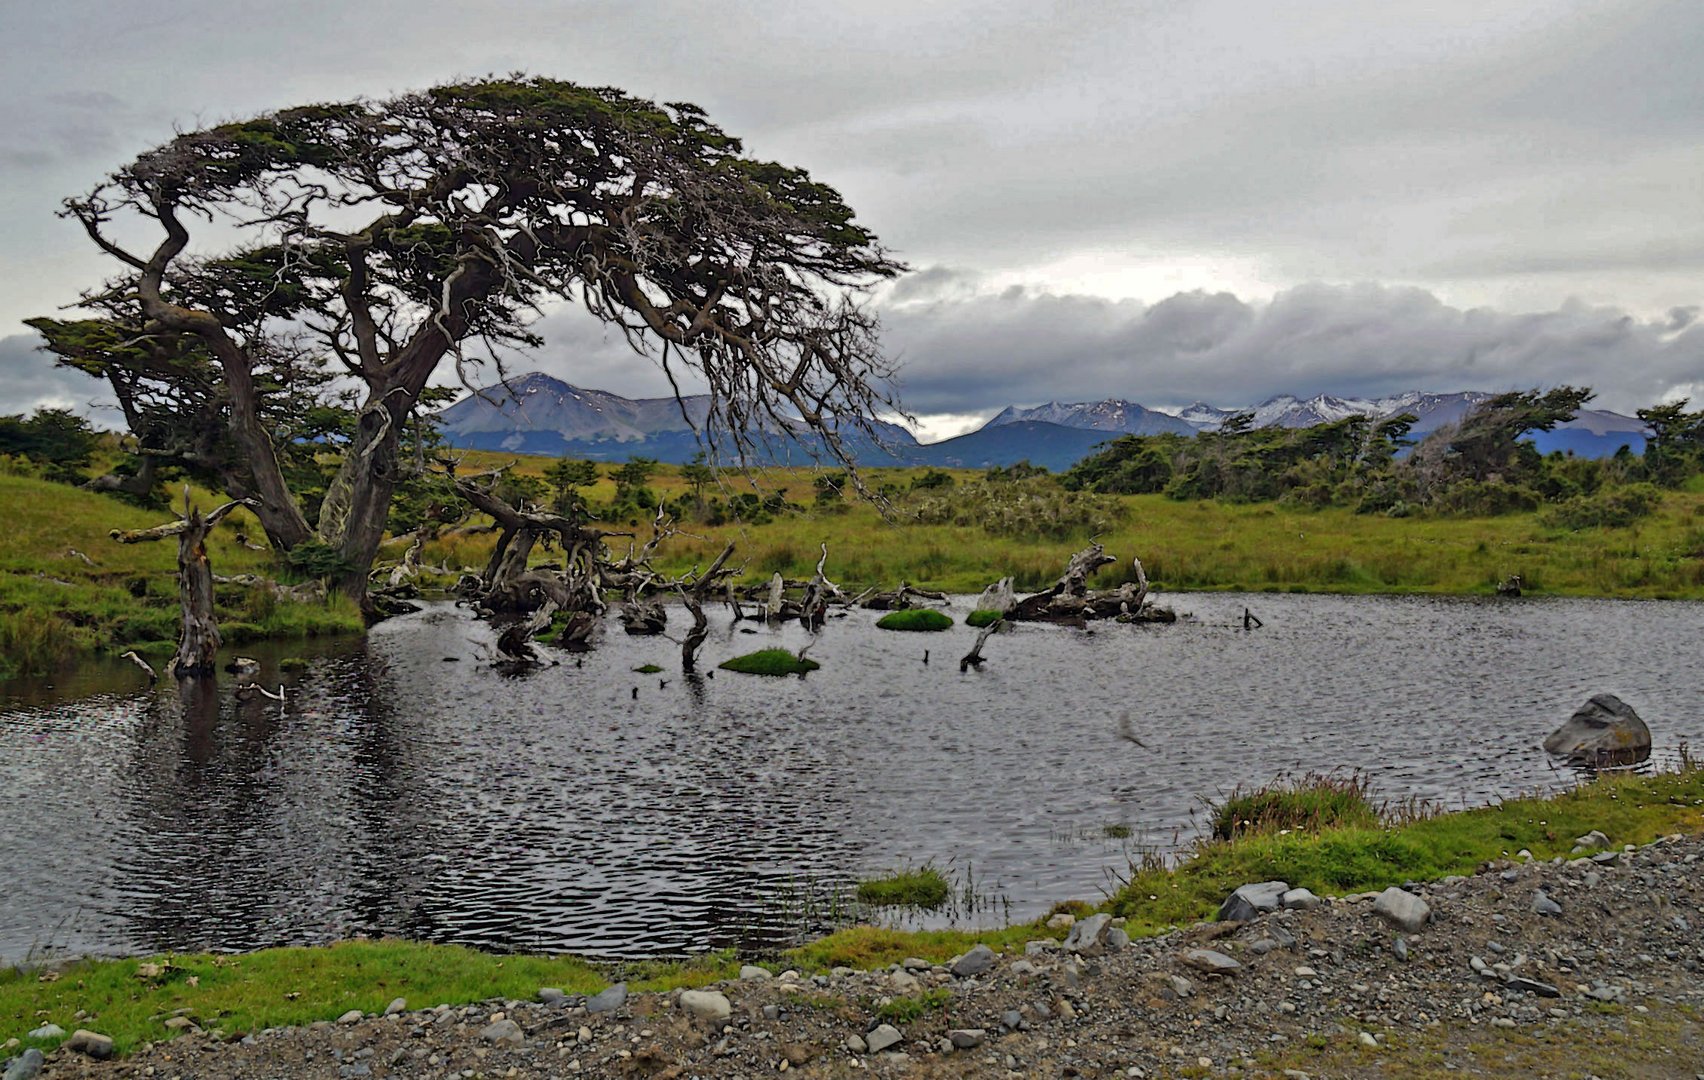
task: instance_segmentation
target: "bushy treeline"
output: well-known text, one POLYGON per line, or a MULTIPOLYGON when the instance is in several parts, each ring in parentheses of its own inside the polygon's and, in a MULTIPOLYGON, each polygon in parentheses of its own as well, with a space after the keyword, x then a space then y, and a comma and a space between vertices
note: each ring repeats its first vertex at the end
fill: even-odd
POLYGON ((1068 489, 1101 493, 1162 493, 1180 500, 1280 501, 1309 507, 1348 506, 1362 513, 1487 515, 1547 508, 1547 518, 1562 527, 1623 524, 1652 510, 1660 499, 1659 487, 1677 485, 1704 468, 1704 412, 1688 412, 1686 400, 1637 412, 1651 431, 1643 456, 1625 449, 1601 461, 1563 453, 1541 454, 1525 436, 1565 423, 1594 395, 1588 388, 1566 387, 1512 392, 1489 398, 1455 424, 1442 426, 1417 443, 1408 436, 1417 418, 1407 413, 1380 420, 1360 415, 1308 428, 1253 427, 1251 413, 1233 415, 1219 431, 1197 435, 1124 436, 1072 468, 1061 479, 1068 489))
POLYGON ((57 482, 79 483, 86 479, 83 472, 89 466, 98 443, 98 436, 86 420, 65 409, 42 408, 29 415, 0 415, 0 459, 4 459, 10 471, 32 473, 57 482))

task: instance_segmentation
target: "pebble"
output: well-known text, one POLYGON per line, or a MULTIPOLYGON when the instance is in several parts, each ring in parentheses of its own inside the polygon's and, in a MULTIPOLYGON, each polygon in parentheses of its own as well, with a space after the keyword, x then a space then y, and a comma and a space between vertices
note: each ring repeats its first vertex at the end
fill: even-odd
POLYGON ((1226 954, 1214 950, 1192 949, 1182 953, 1182 962, 1188 966, 1208 974, 1221 975, 1229 975, 1241 971, 1244 965, 1226 954))
POLYGON ((862 1054, 868 1051, 868 1046, 866 1042, 860 1035, 854 1034, 846 1039, 844 1044, 847 1050, 855 1054, 862 1054))
POLYGON ((985 1029, 975 1028, 973 1029, 954 1029, 948 1031, 947 1038, 954 1048, 961 1050, 972 1049, 981 1045, 985 1041, 986 1033, 985 1029))
POLYGON ((585 1007, 589 1013, 595 1014, 613 1011, 623 1006, 627 1000, 628 992, 625 982, 615 984, 588 1000, 585 1007))
POLYGON ((995 956, 992 950, 985 944, 978 944, 953 963, 950 969, 953 975, 961 978, 975 976, 987 971, 993 965, 995 956))
POLYGON ((64 1029, 54 1023, 48 1023, 27 1032, 27 1036, 32 1039, 56 1039, 64 1037, 66 1033, 64 1029))
POLYGON ((364 1014, 361 1010, 355 1009, 351 1009, 338 1017, 336 1023, 340 1025, 346 1025, 356 1023, 360 1021, 364 1018, 364 1014))
POLYGON ((1374 912, 1393 926, 1408 933, 1419 933, 1431 918, 1431 909, 1423 899, 1401 888, 1393 886, 1379 894, 1374 904, 1374 912))
POLYGON ((479 1036, 483 1041, 510 1047, 520 1047, 525 1040, 523 1031, 515 1021, 505 1018, 491 1023, 480 1031, 479 1036))
POLYGON ((899 1031, 891 1025, 885 1023, 879 1025, 864 1038, 870 1053, 879 1053, 899 1044, 903 1041, 903 1037, 899 1031))
POLYGON ((1559 903, 1552 899, 1542 890, 1535 890, 1531 906, 1532 911, 1542 916, 1553 916, 1560 915, 1563 909, 1559 903))
POLYGON ((567 1001, 568 995, 559 988, 545 987, 538 991, 537 997, 545 1005, 553 1007, 562 1005, 567 1001))
POLYGON ((1282 907, 1287 910, 1295 910, 1310 911, 1320 906, 1323 902, 1319 897, 1306 888, 1294 888, 1283 893, 1280 899, 1282 907))
POLYGON ((1379 1048, 1378 1041, 1374 1035, 1365 1031, 1359 1032, 1359 1042, 1364 1046, 1375 1049, 1379 1048))
POLYGON ((31 1048, 26 1050, 8 1065, 3 1075, 3 1080, 35 1080, 45 1065, 45 1057, 39 1049, 31 1048))
POLYGON ((738 978, 743 981, 760 981, 772 979, 772 973, 763 967, 752 965, 743 965, 739 970, 738 978))
POLYGON ((383 1015, 387 1017, 396 1015, 406 1011, 407 1006, 406 999, 399 997, 392 1000, 385 1008, 383 1015))
POLYGON ((1410 948, 1405 937, 1398 935, 1394 940, 1392 946, 1392 951, 1398 960, 1406 962, 1410 956, 1410 948))

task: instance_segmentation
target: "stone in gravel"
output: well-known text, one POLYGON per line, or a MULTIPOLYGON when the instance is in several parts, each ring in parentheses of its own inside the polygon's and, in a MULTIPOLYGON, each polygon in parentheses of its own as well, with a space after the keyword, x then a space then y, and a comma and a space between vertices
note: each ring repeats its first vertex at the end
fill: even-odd
POLYGON ((900 966, 905 970, 914 972, 927 971, 931 969, 933 965, 930 961, 920 958, 914 957, 910 957, 903 960, 900 966))
POLYGON ((1531 907, 1535 913, 1545 916, 1556 916, 1562 913, 1562 907, 1542 890, 1535 890, 1531 907))
POLYGON ((1409 958, 1410 954, 1410 949, 1407 941, 1405 937, 1398 935, 1394 940, 1392 947, 1393 952, 1398 960, 1406 962, 1409 958))
POLYGON ((1374 903, 1374 912, 1395 927, 1410 934, 1419 932, 1431 918, 1431 910, 1423 899, 1398 887, 1392 886, 1380 893, 1374 903))
POLYGON ((891 1025, 883 1023, 867 1034, 864 1040, 870 1053, 880 1053, 903 1042, 903 1037, 897 1029, 891 1025))
POLYGON ((1591 857, 1591 863, 1602 866, 1615 866, 1619 863, 1621 856, 1621 852, 1611 851, 1603 851, 1596 854, 1591 857))
POLYGON ((1250 921, 1260 914, 1279 910, 1283 895, 1290 890, 1288 883, 1281 881, 1268 881, 1260 883, 1245 884, 1234 891, 1221 905, 1217 917, 1220 922, 1236 921, 1243 922, 1250 921))
POLYGON ((35 1080, 45 1065, 45 1057, 39 1049, 31 1048, 10 1062, 3 1075, 3 1080, 35 1080))
POLYGON ((48 1023, 27 1032, 28 1037, 34 1039, 51 1039, 62 1038, 66 1033, 64 1029, 55 1024, 48 1023))
POLYGON ((1363 1031, 1359 1033, 1359 1040, 1361 1044, 1367 1047, 1377 1049, 1379 1045, 1375 1036, 1368 1032, 1363 1031))
POLYGON ((1074 923, 1076 918, 1073 914, 1061 912, 1050 916, 1045 925, 1050 929, 1070 928, 1074 923))
POLYGON ((1053 939, 1040 939, 1026 942, 1025 949, 1025 956, 1035 956, 1056 951, 1060 948, 1060 941, 1053 939))
POLYGON ((1242 964, 1226 954, 1212 950, 1192 949, 1182 953, 1182 962, 1193 969, 1212 975, 1230 975, 1242 970, 1242 964))
POLYGON ((1320 906, 1323 902, 1319 897, 1306 888, 1296 888, 1286 891, 1280 898, 1280 905, 1287 910, 1295 910, 1310 911, 1320 906))
POLYGON ((1015 976, 1025 976, 1035 974, 1038 969, 1027 960, 1019 959, 1010 965, 1010 973, 1015 976))
POLYGON ((1063 943, 1063 950, 1072 953, 1083 953, 1099 950, 1103 937, 1109 926, 1111 919, 1110 913, 1097 913, 1075 923, 1063 943))
POLYGON ((986 944, 978 944, 953 963, 950 969, 954 976, 963 978, 980 974, 988 970, 994 964, 994 953, 986 944))
POLYGON ((1279 942, 1275 939, 1270 937, 1266 937, 1253 942, 1249 950, 1257 955, 1264 955, 1280 948, 1279 942))
POLYGON ((505 1018, 489 1025, 480 1031, 479 1036, 484 1041, 508 1047, 519 1047, 524 1044, 524 1033, 515 1021, 505 1018))
POLYGON ((399 997, 390 1002, 385 1009, 383 1015, 387 1017, 399 1014, 406 1011, 407 1003, 405 998, 399 997))
POLYGON ((1022 1015, 1016 1010, 1008 1010, 1002 1014, 1001 1022, 1002 1026, 1010 1030, 1018 1030, 1022 1023, 1022 1015))
POLYGON ((853 1034, 846 1039, 844 1044, 847 1050, 855 1054, 862 1054, 866 1052, 868 1048, 867 1044, 863 1038, 857 1034, 853 1034))
POLYGON ((787 1043, 781 1047, 783 1057, 788 1064, 795 1067, 805 1065, 817 1054, 813 1047, 800 1043, 787 1043))
POLYGON ((336 1023, 340 1025, 346 1025, 356 1023, 363 1019, 364 1015, 361 1010, 353 1009, 344 1013, 337 1019, 336 1023))
POLYGON ((772 973, 766 969, 756 965, 743 965, 739 970, 739 979, 743 981, 759 981, 772 979, 772 973))
POLYGON ((114 1052, 114 1045, 111 1037, 85 1029, 77 1029, 62 1046, 70 1050, 98 1060, 106 1060, 112 1057, 114 1052))
POLYGON ((568 995, 559 988, 547 987, 539 989, 537 996, 541 1003, 553 1007, 561 1005, 567 1000, 568 995))
POLYGON ((1112 952, 1121 951, 1131 945, 1131 939, 1127 931, 1117 926, 1108 929, 1103 939, 1103 945, 1107 951, 1112 952))
POLYGON ((948 1031, 947 1038, 956 1049, 963 1050, 972 1049, 982 1045, 987 1033, 984 1029, 976 1029, 954 1029, 948 1031))
POLYGON ((1607 835, 1598 830, 1594 830, 1574 839, 1574 846, 1576 851, 1603 849, 1609 847, 1611 842, 1607 835))
POLYGON ((1194 984, 1188 979, 1182 976, 1173 974, 1168 977, 1168 984, 1172 992, 1180 999, 1191 997, 1194 992, 1194 984))
POLYGON ((915 976, 905 971, 892 972, 888 977, 889 983, 896 993, 907 994, 915 992, 920 988, 920 982, 915 976))
POLYGON ((773 1004, 764 1004, 761 1011, 764 1019, 772 1021, 778 1020, 780 1014, 780 1010, 778 1006, 773 1004))
POLYGON ((1519 977, 1509 979, 1505 985, 1509 989, 1525 991, 1541 997, 1550 998, 1560 997, 1560 990, 1556 987, 1549 984, 1519 977))
POLYGON ((1616 763, 1631 764, 1648 758, 1652 745, 1651 734, 1647 726, 1632 708, 1615 696, 1607 693, 1593 696, 1559 728, 1544 740, 1543 747, 1550 754, 1593 763, 1616 763))
POLYGON ((716 1021, 725 1021, 731 1016, 731 1003, 725 995, 714 991, 685 990, 681 992, 679 1000, 681 1007, 699 1018, 716 1021))
POLYGON ((623 1006, 627 999, 627 988, 625 983, 616 983, 588 1000, 585 1007, 589 1013, 595 1014, 613 1011, 623 1006))

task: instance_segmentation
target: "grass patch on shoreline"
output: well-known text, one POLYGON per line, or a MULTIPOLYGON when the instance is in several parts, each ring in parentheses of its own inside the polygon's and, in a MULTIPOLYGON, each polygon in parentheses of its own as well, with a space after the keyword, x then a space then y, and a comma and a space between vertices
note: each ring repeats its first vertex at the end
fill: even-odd
POLYGON ((930 608, 915 608, 889 612, 877 621, 876 626, 881 629, 896 631, 915 632, 937 632, 949 629, 953 624, 952 618, 944 613, 930 608))
POLYGON ((951 887, 945 875, 935 866, 926 863, 922 866, 896 871, 886 876, 860 881, 854 890, 857 900, 867 905, 879 907, 910 907, 925 910, 935 910, 945 905, 951 894, 951 887))

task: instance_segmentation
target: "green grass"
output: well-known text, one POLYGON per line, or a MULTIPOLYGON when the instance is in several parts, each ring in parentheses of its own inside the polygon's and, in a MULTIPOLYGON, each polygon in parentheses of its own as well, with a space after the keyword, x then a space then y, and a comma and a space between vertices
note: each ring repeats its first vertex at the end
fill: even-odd
POLYGON ((819 662, 806 658, 802 659, 784 648, 770 648, 726 660, 718 666, 722 669, 743 673, 772 676, 781 676, 806 673, 821 668, 819 662))
POLYGON ((877 1009, 876 1015, 882 1021, 895 1024, 910 1024, 934 1012, 944 1011, 952 1001, 952 992, 944 988, 934 988, 915 995, 896 996, 877 1009))
MULTIPOLYGON (((1489 595, 1510 574, 1523 575, 1529 595, 1704 599, 1704 480, 1696 479, 1681 490, 1665 492, 1653 515, 1623 527, 1570 530, 1546 525, 1535 512, 1484 518, 1392 518, 1336 508, 1314 510, 1271 503, 1177 502, 1158 495, 1118 496, 1124 514, 1097 537, 1121 561, 1098 574, 1092 584, 1107 588, 1134 576, 1129 558, 1139 556, 1154 586, 1170 590, 1233 590, 1298 592, 1489 595)), ((1013 575, 1018 591, 1036 591, 1054 583, 1069 556, 1090 538, 995 536, 974 525, 906 525, 903 501, 895 518, 885 519, 867 503, 850 499, 833 513, 805 509, 762 525, 692 525, 692 535, 672 539, 655 560, 659 570, 676 574, 707 565, 731 539, 753 585, 777 572, 798 580, 812 576, 821 542, 828 542, 830 578, 848 588, 891 587, 902 580, 926 589, 974 594, 999 576, 1013 575)), ((730 493, 760 485, 804 506, 813 499, 811 470, 773 470, 760 475, 729 471, 722 480, 730 493)), ((477 566, 490 554, 491 536, 463 537, 428 547, 424 561, 477 566)), ((865 469, 867 484, 906 487, 919 470, 865 469)), ((686 490, 675 468, 664 467, 653 485, 663 497, 677 497, 686 490)), ((513 455, 469 455, 463 466, 472 469, 518 460, 513 455)), ((541 472, 551 459, 520 457, 517 472, 541 472)), ((607 478, 589 493, 593 501, 609 499, 614 489, 607 478)), ((958 470, 960 483, 980 477, 974 470, 958 470)))
POLYGON ((1240 831, 1234 840, 1205 837, 1172 869, 1150 859, 1135 867, 1106 907, 1130 920, 1130 934, 1155 933, 1211 917, 1223 898, 1243 883, 1279 879, 1325 896, 1377 890, 1409 880, 1433 880, 1454 874, 1470 874, 1484 861, 1508 857, 1525 848, 1541 859, 1570 852, 1573 838, 1599 828, 1617 844, 1647 842, 1665 834, 1704 830, 1704 770, 1687 763, 1680 771, 1649 776, 1610 774, 1558 796, 1516 798, 1491 807, 1426 815, 1403 806, 1397 823, 1369 822, 1361 809, 1351 808, 1338 825, 1324 819, 1289 830, 1240 831))
POLYGON ((878 907, 910 907, 933 911, 945 905, 951 894, 951 887, 945 875, 935 866, 927 863, 920 867, 896 871, 886 876, 861 881, 856 885, 855 896, 861 903, 878 907))
MULTIPOLYGON (((0 473, 0 505, 7 507, 7 540, 0 548, 0 678, 53 672, 91 654, 115 655, 131 649, 152 657, 171 654, 179 632, 175 540, 120 545, 107 535, 114 529, 146 528, 170 520, 171 513, 139 509, 109 496, 31 478, 0 473), (89 557, 92 566, 72 554, 73 550, 89 557)), ((358 632, 363 626, 359 612, 341 596, 324 603, 292 603, 258 590, 220 585, 215 601, 225 638, 232 644, 258 639, 358 632)), ((231 513, 209 536, 208 548, 215 573, 276 575, 270 552, 255 552, 236 541, 237 533, 260 536, 258 524, 245 510, 231 513)), ((202 491, 195 500, 208 510, 222 500, 202 491)))
POLYGON ((878 628, 897 631, 920 632, 935 632, 947 630, 954 624, 952 618, 944 613, 931 608, 917 608, 889 612, 875 623, 878 628))
POLYGON ((655 674, 663 671, 664 669, 658 665, 648 663, 631 669, 636 673, 647 674, 655 674))
POLYGON ((971 612, 964 620, 966 625, 975 628, 983 628, 1000 620, 1003 616, 1001 612, 993 610, 977 610, 971 612))

